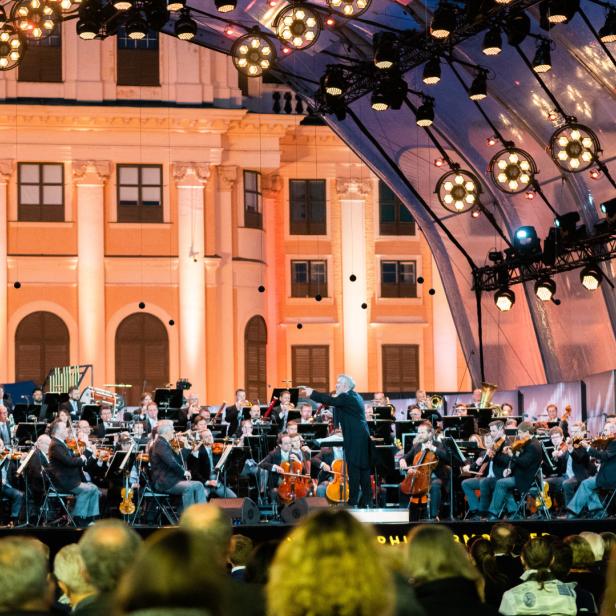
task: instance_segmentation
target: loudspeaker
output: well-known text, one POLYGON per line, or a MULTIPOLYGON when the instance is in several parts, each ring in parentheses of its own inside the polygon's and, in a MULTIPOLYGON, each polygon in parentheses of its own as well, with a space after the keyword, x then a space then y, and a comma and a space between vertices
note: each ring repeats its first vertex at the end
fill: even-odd
POLYGON ((288 505, 283 508, 280 513, 281 519, 288 524, 295 524, 309 513, 322 509, 329 508, 329 503, 325 497, 307 497, 305 498, 299 499, 288 505))
POLYGON ((226 515, 230 518, 233 524, 258 524, 260 519, 260 513, 256 504, 249 498, 222 498, 211 501, 223 510, 226 515))

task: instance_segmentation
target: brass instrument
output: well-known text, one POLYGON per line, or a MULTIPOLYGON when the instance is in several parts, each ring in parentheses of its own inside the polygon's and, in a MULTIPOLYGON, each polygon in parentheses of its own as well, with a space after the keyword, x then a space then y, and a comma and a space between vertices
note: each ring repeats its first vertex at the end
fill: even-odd
POLYGON ((443 397, 441 395, 435 394, 429 397, 429 407, 433 410, 437 410, 443 407, 444 401, 443 397))
POLYGON ((492 410, 492 417, 497 418, 504 417, 503 411, 501 405, 492 404, 492 399, 498 387, 493 384, 483 382, 481 389, 481 396, 479 404, 479 408, 488 408, 492 410))

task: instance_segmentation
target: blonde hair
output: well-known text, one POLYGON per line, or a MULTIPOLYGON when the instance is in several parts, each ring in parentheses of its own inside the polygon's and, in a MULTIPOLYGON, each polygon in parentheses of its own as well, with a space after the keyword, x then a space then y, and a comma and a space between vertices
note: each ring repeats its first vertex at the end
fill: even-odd
POLYGON ((384 565, 373 533, 345 510, 325 510, 304 520, 279 547, 272 565, 266 590, 267 600, 267 615, 272 616, 320 616, 330 614, 341 616, 389 616, 393 613, 394 591, 392 578, 389 568, 384 565))
POLYGON ((464 546, 457 542, 449 529, 443 526, 435 526, 421 525, 414 528, 408 535, 408 544, 406 568, 406 572, 416 585, 438 580, 455 577, 463 577, 475 583, 479 596, 483 601, 484 593, 484 583, 481 575, 474 565, 464 546))

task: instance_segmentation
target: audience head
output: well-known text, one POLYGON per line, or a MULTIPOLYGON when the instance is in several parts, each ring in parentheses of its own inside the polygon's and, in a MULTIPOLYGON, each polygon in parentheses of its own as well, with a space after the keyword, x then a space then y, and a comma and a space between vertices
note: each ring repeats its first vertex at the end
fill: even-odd
POLYGON ((390 572, 382 565, 375 537, 369 529, 345 511, 333 509, 322 511, 303 520, 291 533, 288 540, 281 543, 272 565, 266 591, 269 615, 302 616, 309 614, 335 614, 339 616, 359 616, 388 615, 392 613, 393 603, 393 585, 390 572), (361 584, 358 574, 361 570, 361 584))
POLYGON ((571 547, 562 540, 559 539, 553 542, 553 558, 550 567, 551 570, 556 579, 565 580, 567 577, 571 568, 573 560, 573 553, 571 547))
POLYGON ((229 564, 233 567, 237 567, 246 566, 253 549, 253 542, 249 537, 239 534, 234 534, 229 541, 228 558, 229 564))
POLYGON ((78 544, 69 544, 60 549, 54 558, 53 572, 63 593, 68 597, 72 607, 83 598, 96 592, 96 589, 87 578, 86 570, 80 548, 78 544))
POLYGON ((616 545, 616 533, 609 531, 607 531, 600 534, 604 544, 604 553, 603 560, 608 561, 613 550, 616 545))
POLYGON ((516 541, 516 530, 513 525, 506 523, 494 524, 490 533, 490 540, 495 554, 511 554, 514 548, 516 541))
POLYGON ((469 551, 472 558, 475 564, 480 571, 482 571, 484 560, 489 556, 493 556, 494 554, 493 546, 489 540, 483 537, 479 537, 471 544, 469 551))
POLYGON ((199 533, 182 528, 159 530, 149 537, 120 583, 116 596, 116 609, 118 614, 129 614, 134 612, 155 610, 155 613, 165 614, 165 610, 200 610, 211 616, 217 616, 225 613, 226 582, 222 570, 211 566, 210 554, 204 549, 199 533))
POLYGON ((521 559, 523 565, 525 569, 535 571, 533 579, 541 584, 552 577, 550 569, 553 559, 553 552, 552 541, 546 537, 537 537, 527 541, 522 550, 521 559))
POLYGON ((221 508, 212 503, 199 503, 191 506, 183 512, 180 521, 180 527, 189 531, 194 531, 198 533, 203 546, 207 548, 208 552, 214 555, 222 567, 226 562, 232 531, 231 521, 221 508))
POLYGON ((565 543, 571 547, 573 555, 572 569, 586 569, 592 566, 595 562, 595 558, 591 547, 588 541, 583 537, 579 535, 572 535, 565 538, 565 543))
POLYGON ((48 553, 45 547, 37 540, 27 537, 3 537, 0 541, 0 613, 11 613, 19 611, 46 611, 52 603, 53 597, 53 586, 48 579, 48 553))
POLYGON ((589 544, 593 553, 595 562, 599 562, 603 560, 605 546, 602 537, 597 533, 592 532, 588 531, 584 531, 580 533, 580 537, 583 537, 589 544))
POLYGON ((141 545, 141 538, 135 531, 120 520, 112 519, 105 519, 97 522, 85 531, 79 542, 79 546, 86 568, 88 580, 101 592, 109 592, 115 589, 122 576, 135 559, 141 545))

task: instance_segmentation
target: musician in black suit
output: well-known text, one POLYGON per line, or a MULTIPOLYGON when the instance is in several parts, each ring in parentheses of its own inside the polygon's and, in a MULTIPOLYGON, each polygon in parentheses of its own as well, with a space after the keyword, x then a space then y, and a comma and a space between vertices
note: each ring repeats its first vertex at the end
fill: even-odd
MULTIPOLYGON (((0 494, 9 500, 11 505, 10 518, 9 526, 17 525, 21 510, 24 496, 23 492, 13 487, 17 484, 16 467, 17 462, 11 459, 11 452, 0 455, 0 494)), ((0 453, 5 451, 5 442, 0 438, 0 453)))
POLYGON ((344 459, 342 447, 335 447, 323 446, 317 455, 313 456, 311 460, 311 475, 317 482, 316 496, 325 497, 327 488, 330 482, 335 478, 331 473, 331 468, 334 461, 338 459, 344 459))
POLYGON ((76 497, 73 513, 76 522, 80 525, 87 525, 94 517, 99 515, 99 501, 100 493, 96 486, 83 480, 82 470, 86 465, 92 452, 85 449, 81 456, 74 454, 65 443, 68 435, 68 429, 64 421, 55 421, 51 426, 50 432, 51 440, 49 451, 49 462, 48 471, 58 490, 73 493, 76 497))
POLYGON ((236 400, 234 405, 230 406, 225 406, 220 418, 220 422, 223 424, 228 424, 227 436, 231 436, 237 433, 242 415, 243 409, 246 404, 246 393, 244 389, 238 389, 235 393, 236 400))
POLYGON ((150 449, 150 459, 151 475, 155 489, 168 494, 181 495, 182 499, 182 508, 185 509, 194 503, 207 502, 206 494, 204 486, 201 482, 192 480, 191 473, 187 469, 186 463, 190 450, 184 447, 177 452, 170 443, 175 437, 173 423, 169 420, 160 420, 157 427, 157 436, 150 449))
POLYGON ((278 433, 287 431, 289 419, 288 415, 290 410, 294 410, 293 404, 291 402, 291 394, 289 390, 282 390, 279 395, 279 403, 274 407, 271 415, 272 423, 276 424, 278 433))
POLYGON ((278 446, 265 457, 258 465, 261 470, 269 472, 269 479, 268 483, 271 496, 276 499, 277 492, 276 489, 282 477, 284 470, 281 466, 283 462, 290 462, 291 460, 302 461, 292 451, 292 440, 288 433, 284 432, 279 434, 278 439, 278 446))
POLYGON ((40 507, 44 498, 45 487, 42 476, 43 469, 47 469, 49 464, 49 451, 51 440, 50 435, 44 434, 39 436, 36 442, 36 450, 29 461, 25 471, 27 476, 28 487, 36 505, 40 507))
POLYGON ((600 469, 595 477, 590 477, 581 482, 572 500, 568 503, 567 508, 570 513, 570 517, 579 517, 584 509, 588 509, 589 517, 603 517, 604 513, 600 497, 597 493, 596 489, 616 489, 616 423, 606 423, 604 431, 607 447, 603 449, 594 449, 588 441, 583 441, 582 445, 590 456, 600 461, 600 469))
POLYGON ((542 459, 542 446, 536 439, 532 438, 533 426, 528 422, 523 422, 518 425, 518 440, 521 446, 515 451, 508 445, 502 450, 510 459, 508 468, 504 470, 502 479, 497 480, 489 511, 490 519, 497 520, 504 506, 506 510, 510 514, 515 512, 516 506, 512 493, 514 487, 521 492, 525 492, 530 488, 541 465, 542 459))
POLYGON ((14 406, 10 393, 5 393, 4 385, 0 385, 0 404, 6 407, 9 413, 12 413, 14 406))
MULTIPOLYGON (((550 487, 550 494, 556 496, 561 509, 565 507, 573 497, 579 484, 591 475, 591 468, 590 457, 586 449, 578 444, 574 447, 571 443, 565 442, 563 431, 561 427, 555 427, 548 431, 554 448, 552 452, 552 463, 555 467, 554 471, 555 475, 546 479, 550 487)), ((577 437, 578 425, 574 424, 572 428, 572 434, 577 437)))
POLYGON ((72 385, 67 392, 68 396, 68 400, 61 405, 69 411, 72 419, 74 420, 80 417, 82 412, 82 404, 79 400, 80 394, 78 387, 72 385))
POLYGON ((108 429, 113 427, 112 418, 112 407, 103 403, 100 410, 100 418, 98 423, 92 430, 92 436, 101 439, 105 437, 108 429))
POLYGON ((369 429, 366 420, 363 400, 355 390, 355 382, 350 376, 342 374, 338 378, 336 384, 336 394, 332 396, 316 392, 311 388, 305 387, 307 395, 317 403, 325 404, 334 409, 334 426, 341 426, 344 440, 344 446, 349 478, 349 506, 367 507, 371 501, 372 489, 370 480, 371 448, 369 429))

